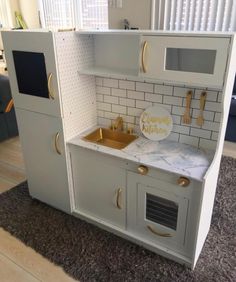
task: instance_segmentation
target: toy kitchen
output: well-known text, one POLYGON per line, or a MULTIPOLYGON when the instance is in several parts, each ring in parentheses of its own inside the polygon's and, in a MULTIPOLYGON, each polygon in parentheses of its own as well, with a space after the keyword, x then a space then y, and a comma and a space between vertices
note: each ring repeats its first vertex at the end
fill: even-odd
POLYGON ((154 252, 188 266, 194 269, 209 230, 221 157, 236 66, 236 56, 235 35, 226 33, 179 33, 132 30, 110 30, 106 31, 80 31, 62 32, 40 31, 4 31, 3 38, 10 81, 26 168, 30 196, 51 206, 80 218, 122 237, 141 245, 154 252))

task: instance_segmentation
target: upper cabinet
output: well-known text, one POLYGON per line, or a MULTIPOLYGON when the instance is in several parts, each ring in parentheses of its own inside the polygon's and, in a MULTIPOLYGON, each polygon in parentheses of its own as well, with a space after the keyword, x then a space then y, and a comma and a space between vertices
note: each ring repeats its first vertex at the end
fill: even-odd
POLYGON ((54 44, 53 33, 49 32, 25 32, 13 31, 11 32, 3 32, 3 38, 6 55, 7 64, 10 80, 12 93, 14 100, 15 106, 19 108, 55 116, 62 116, 60 104, 59 86, 57 77, 56 56, 54 49, 54 44))
POLYGON ((220 88, 222 87, 226 66, 229 44, 229 38, 188 37, 166 36, 142 36, 140 55, 140 76, 144 78, 156 79, 168 82, 175 82, 183 84, 190 84, 198 86, 220 88))
POLYGON ((85 41, 87 37, 92 38, 91 43, 93 46, 93 63, 83 67, 79 73, 94 75, 132 79, 140 79, 162 83, 196 86, 217 89, 222 89, 230 44, 230 36, 225 35, 203 34, 190 35, 184 34, 168 33, 136 31, 109 31, 107 32, 90 31, 86 32, 79 32, 80 40, 85 41))

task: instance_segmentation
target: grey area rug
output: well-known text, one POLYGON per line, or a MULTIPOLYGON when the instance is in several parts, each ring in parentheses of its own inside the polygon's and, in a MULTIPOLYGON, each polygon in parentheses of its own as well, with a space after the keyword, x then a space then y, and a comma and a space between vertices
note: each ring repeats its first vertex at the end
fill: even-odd
POLYGON ((0 226, 47 258, 54 263, 63 267, 68 274, 81 281, 174 281, 207 281, 236 281, 236 220, 236 159, 223 157, 222 160, 211 228, 198 262, 194 271, 151 252, 141 247, 98 228, 74 217, 52 208, 36 200, 30 199, 26 182, 0 195, 0 226))

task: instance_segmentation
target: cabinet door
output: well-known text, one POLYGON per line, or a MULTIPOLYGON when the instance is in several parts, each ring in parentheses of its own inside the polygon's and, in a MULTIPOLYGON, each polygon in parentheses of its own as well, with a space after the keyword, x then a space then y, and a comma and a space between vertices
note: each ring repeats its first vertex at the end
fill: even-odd
POLYGON ((27 177, 30 195, 39 200, 66 212, 70 212, 70 206, 66 160, 65 153, 65 147, 63 135, 62 121, 61 119, 23 110, 17 109, 16 111, 21 143, 22 144, 23 152, 26 168, 27 177))
POLYGON ((161 244, 176 250, 183 249, 185 238, 187 213, 188 209, 188 199, 175 194, 174 192, 166 192, 164 188, 175 185, 161 181, 148 176, 142 176, 132 172, 128 172, 128 183, 127 187, 128 195, 128 199, 127 203, 128 207, 128 222, 127 224, 129 231, 144 239, 151 241, 157 244, 161 244))
POLYGON ((52 32, 38 32, 12 31, 10 32, 4 32, 3 38, 8 69, 12 93, 15 105, 18 108, 24 109, 36 112, 43 113, 54 116, 61 116, 59 88, 57 77, 56 58, 55 56, 53 34, 52 32))
POLYGON ((110 161, 105 160, 101 153, 97 154, 83 148, 73 147, 71 151, 72 164, 74 188, 75 207, 77 212, 92 216, 98 219, 121 228, 125 228, 126 224, 126 182, 125 184, 126 175, 125 170, 114 164, 110 161))
POLYGON ((152 78, 169 82, 175 82, 195 85, 221 88, 223 84, 224 74, 225 73, 229 44, 229 38, 187 37, 150 36, 149 36, 142 36, 142 52, 141 56, 143 60, 143 66, 140 75, 147 78, 152 78))

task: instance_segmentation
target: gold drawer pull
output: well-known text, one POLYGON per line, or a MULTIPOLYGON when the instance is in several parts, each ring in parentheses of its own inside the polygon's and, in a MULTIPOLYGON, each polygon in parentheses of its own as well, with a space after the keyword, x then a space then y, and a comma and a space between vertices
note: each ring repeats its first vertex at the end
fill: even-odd
POLYGON ((48 77, 48 90, 50 98, 54 100, 55 99, 52 88, 52 73, 50 73, 48 77))
POLYGON ((140 165, 138 168, 138 172, 142 175, 146 175, 148 172, 148 167, 144 166, 145 165, 140 165))
POLYGON ((154 234, 158 236, 165 237, 172 237, 172 235, 168 233, 162 233, 155 230, 152 226, 148 225, 147 226, 148 230, 152 232, 154 234))
POLYGON ((118 209, 122 209, 120 202, 120 201, 122 190, 120 187, 118 190, 117 188, 116 195, 116 205, 118 209))
POLYGON ((190 184, 190 180, 188 178, 184 177, 179 177, 179 179, 177 181, 178 185, 182 187, 186 187, 190 184))
POLYGON ((55 138, 54 143, 56 152, 60 155, 61 155, 61 150, 60 152, 58 141, 59 143, 59 137, 60 135, 58 131, 55 136, 55 138))
POLYGON ((145 61, 145 57, 147 46, 147 41, 145 41, 143 45, 142 52, 142 69, 145 74, 147 71, 146 62, 145 61))

